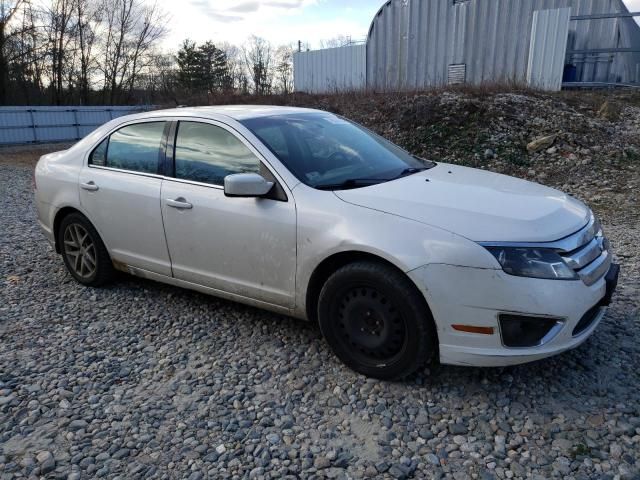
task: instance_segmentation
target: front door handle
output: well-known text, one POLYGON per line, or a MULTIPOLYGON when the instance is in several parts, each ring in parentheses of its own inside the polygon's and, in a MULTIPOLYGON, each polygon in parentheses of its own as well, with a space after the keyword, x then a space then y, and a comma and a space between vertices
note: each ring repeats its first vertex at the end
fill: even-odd
POLYGON ((99 190, 99 187, 92 181, 90 181, 86 183, 81 183, 80 186, 83 189, 89 191, 95 191, 99 190))
POLYGON ((180 197, 176 199, 168 199, 166 200, 166 204, 170 207, 178 209, 192 209, 193 205, 185 200, 184 198, 180 197))

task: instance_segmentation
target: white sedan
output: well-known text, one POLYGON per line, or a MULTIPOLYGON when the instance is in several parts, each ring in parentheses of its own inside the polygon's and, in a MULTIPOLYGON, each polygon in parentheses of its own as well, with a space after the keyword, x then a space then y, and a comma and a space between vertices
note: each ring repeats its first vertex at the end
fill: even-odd
POLYGON ((385 379, 403 378, 434 357, 447 364, 483 366, 511 365, 540 359, 578 346, 597 328, 616 286, 618 273, 599 223, 584 204, 556 190, 506 176, 417 158, 364 128, 339 116, 317 110, 277 107, 230 106, 175 109, 118 118, 102 126, 68 150, 42 156, 35 169, 36 201, 40 225, 75 280, 93 288, 112 280, 116 270, 317 322, 330 347, 345 364, 363 374, 385 379))

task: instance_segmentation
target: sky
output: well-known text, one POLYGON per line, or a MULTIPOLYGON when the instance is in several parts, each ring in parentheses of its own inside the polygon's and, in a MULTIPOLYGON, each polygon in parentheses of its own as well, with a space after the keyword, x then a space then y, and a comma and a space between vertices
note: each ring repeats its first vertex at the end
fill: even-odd
MULTIPOLYGON (((374 15, 385 2, 381 0, 158 0, 158 4, 169 14, 169 23, 170 33, 165 40, 164 48, 168 50, 176 50, 184 39, 189 38, 199 43, 210 40, 216 43, 226 42, 238 45, 243 45, 251 34, 265 38, 274 45, 296 44, 299 39, 314 48, 319 47, 320 41, 341 36, 350 36, 354 39, 365 39, 374 15)), ((631 11, 640 11, 640 0, 624 0, 631 11)))

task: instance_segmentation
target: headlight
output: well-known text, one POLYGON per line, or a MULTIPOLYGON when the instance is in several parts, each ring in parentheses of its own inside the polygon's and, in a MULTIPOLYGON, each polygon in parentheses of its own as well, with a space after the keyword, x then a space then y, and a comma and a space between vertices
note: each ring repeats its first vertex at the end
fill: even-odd
POLYGON ((547 279, 573 280, 578 278, 576 272, 569 267, 555 250, 540 248, 510 247, 485 247, 498 261, 506 273, 517 276, 547 279))

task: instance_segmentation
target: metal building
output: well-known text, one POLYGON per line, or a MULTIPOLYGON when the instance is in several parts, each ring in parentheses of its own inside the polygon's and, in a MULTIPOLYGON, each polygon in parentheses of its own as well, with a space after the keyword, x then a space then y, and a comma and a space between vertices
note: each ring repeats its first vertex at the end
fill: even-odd
MULTIPOLYGON (((640 61, 640 28, 631 17, 575 19, 579 16, 629 13, 622 0, 390 0, 382 6, 373 21, 368 35, 367 52, 367 83, 370 88, 395 90, 411 89, 465 81, 471 83, 496 82, 526 82, 531 48, 534 11, 572 8, 566 48, 567 75, 577 82, 639 83, 638 72, 640 61)), ((544 40, 554 36, 553 26, 546 24, 544 34, 539 36, 540 48, 552 52, 544 40)))
POLYGON ((640 28, 622 0, 389 0, 380 9, 373 19, 367 38, 365 75, 360 74, 361 63, 341 61, 352 47, 297 53, 294 58, 295 89, 299 91, 323 92, 363 88, 397 91, 460 83, 499 83, 512 82, 549 90, 558 90, 563 83, 593 83, 640 84, 640 28), (344 81, 355 78, 363 81, 344 81))
POLYGON ((360 90, 366 87, 366 44, 356 44, 342 47, 295 53, 293 57, 294 69, 294 85, 304 86, 304 91, 311 93, 325 93, 331 91, 360 90))

